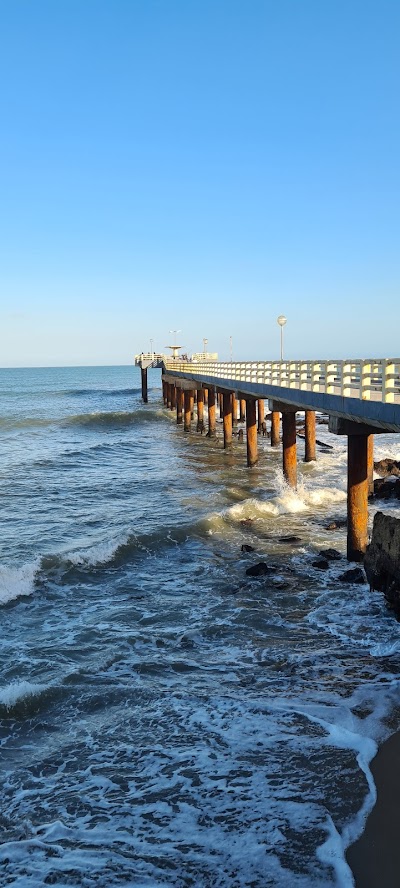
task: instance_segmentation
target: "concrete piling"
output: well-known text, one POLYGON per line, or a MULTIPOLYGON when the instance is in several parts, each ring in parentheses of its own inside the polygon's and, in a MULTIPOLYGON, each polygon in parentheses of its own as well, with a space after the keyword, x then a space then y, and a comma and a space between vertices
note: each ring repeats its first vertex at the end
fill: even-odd
POLYGON ((184 390, 184 431, 190 431, 191 427, 191 390, 184 390))
POLYGON ((198 389, 197 392, 197 431, 204 432, 204 394, 202 389, 198 389))
POLYGON ((255 399, 250 399, 246 399, 246 432, 247 454, 247 465, 250 467, 256 464, 258 460, 257 424, 256 417, 256 403, 255 399))
POLYGON ((176 392, 176 420, 178 425, 182 424, 183 420, 183 412, 184 394, 181 388, 177 387, 176 392))
POLYGON ((296 413, 293 411, 282 412, 283 453, 283 470, 284 476, 288 485, 295 489, 297 485, 297 458, 296 435, 296 413))
POLYGON ((141 381, 142 399, 144 403, 148 403, 148 395, 147 372, 147 368, 142 367, 141 370, 141 381))
POLYGON ((350 434, 348 438, 348 481, 347 504, 347 556, 348 560, 357 562, 362 561, 366 549, 368 537, 368 434, 350 434))
POLYGON ((240 422, 245 422, 246 418, 246 400, 242 398, 240 398, 240 422))
POLYGON ((316 415, 314 410, 305 410, 305 453, 304 462, 316 461, 316 415))
POLYGON ((257 428, 258 434, 261 434, 262 430, 262 425, 264 421, 265 414, 264 401, 263 399, 258 399, 257 402, 257 415, 258 419, 257 424, 257 428))
POLYGON ((223 421, 224 443, 224 449, 232 447, 232 399, 230 393, 224 393, 222 397, 223 397, 223 421))
POLYGON ((374 481, 373 477, 374 469, 374 435, 369 433, 367 443, 368 451, 367 455, 368 465, 368 497, 373 496, 374 492, 374 481))
POLYGON ((280 416, 279 411, 271 411, 271 446, 278 446, 280 442, 280 416))
POLYGON ((214 437, 216 433, 216 408, 215 403, 216 397, 214 388, 209 388, 208 393, 208 437, 214 437))
POLYGON ((232 393, 232 420, 233 426, 237 426, 237 401, 235 393, 232 393))

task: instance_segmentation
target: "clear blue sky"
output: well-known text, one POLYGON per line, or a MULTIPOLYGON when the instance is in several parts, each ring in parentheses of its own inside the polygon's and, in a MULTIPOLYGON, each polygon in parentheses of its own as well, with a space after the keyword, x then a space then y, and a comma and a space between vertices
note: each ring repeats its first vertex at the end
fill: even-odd
POLYGON ((222 358, 229 357, 229 336, 237 359, 269 359, 279 357, 278 313, 287 317, 286 357, 398 356, 399 352, 400 238, 400 2, 394 0, 70 0, 0 0, 0 366, 129 363, 135 352, 168 344, 171 328, 182 328, 179 338, 187 351, 201 350, 203 336, 222 358))

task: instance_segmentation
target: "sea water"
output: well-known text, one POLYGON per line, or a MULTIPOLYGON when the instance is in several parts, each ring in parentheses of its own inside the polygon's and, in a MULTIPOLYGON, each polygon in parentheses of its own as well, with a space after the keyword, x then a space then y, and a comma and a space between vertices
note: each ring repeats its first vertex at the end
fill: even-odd
MULTIPOLYGON (((114 886, 289 886, 293 888, 353 884, 344 849, 359 835, 376 796, 369 765, 379 743, 398 727, 400 708, 400 627, 379 593, 338 579, 345 569, 346 460, 345 439, 333 436, 319 423, 316 436, 332 448, 318 448, 318 462, 305 465, 303 443, 299 441, 299 486, 295 493, 282 482, 280 449, 259 438, 260 462, 253 470, 246 467, 245 445, 236 440, 231 451, 223 451, 220 423, 216 439, 185 433, 162 403, 159 371, 149 371, 149 404, 141 403, 139 370, 131 367, 0 370, 0 633, 0 763, 0 884, 28 888, 47 885, 107 888, 114 886), (311 565, 319 551, 331 546, 344 555, 324 573, 311 565), (250 578, 245 570, 262 559, 273 569, 266 577, 250 578)), ((375 458, 400 455, 397 436, 379 436, 375 442, 375 458)), ((378 505, 400 515, 394 501, 378 505)))

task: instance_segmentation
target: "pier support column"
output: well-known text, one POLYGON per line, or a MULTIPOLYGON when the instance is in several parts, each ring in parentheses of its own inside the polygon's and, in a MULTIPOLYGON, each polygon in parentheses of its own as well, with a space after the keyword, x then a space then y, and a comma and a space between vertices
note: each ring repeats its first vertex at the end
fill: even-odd
POLYGON ((167 384, 164 379, 163 381, 162 379, 162 387, 163 401, 165 405, 166 403, 166 388, 167 384))
POLYGON ((190 406, 191 416, 191 420, 194 419, 194 410, 195 394, 195 390, 191 390, 190 393, 190 406))
POLYGON ((236 396, 233 392, 232 395, 232 422, 235 427, 237 424, 237 401, 236 396))
POLYGON ((367 443, 368 449, 368 497, 373 496, 374 492, 374 482, 373 478, 374 468, 374 438, 373 434, 369 434, 367 443))
POLYGON ((171 410, 174 410, 176 407, 176 388, 174 384, 172 384, 171 387, 171 410))
POLYGON ((183 410, 184 394, 181 388, 177 387, 176 390, 176 421, 178 425, 183 423, 183 410))
POLYGON ((141 367, 141 383, 142 395, 142 399, 144 403, 148 403, 148 396, 147 373, 147 368, 146 368, 141 367))
POLYGON ((191 394, 192 394, 190 390, 184 390, 184 431, 190 431, 191 427, 191 394))
POLYGON ((271 411, 271 446, 278 446, 280 442, 280 415, 278 411, 271 411))
POLYGON ((283 451, 283 472, 287 483, 291 488, 296 488, 297 484, 297 458, 296 435, 296 414, 294 411, 282 412, 283 451))
POLYGON ((305 453, 304 462, 316 461, 316 415, 314 410, 305 410, 305 453))
POLYGON ((257 428, 258 433, 261 434, 262 429, 262 425, 265 416, 264 401, 263 399, 258 399, 257 404, 258 421, 257 428))
POLYGON ((199 389, 197 391, 197 431, 204 432, 204 395, 203 390, 199 389))
POLYGON ((357 562, 362 561, 367 546, 368 506, 368 434, 353 434, 348 436, 348 482, 347 505, 347 556, 348 560, 357 562))
POLYGON ((208 389, 206 388, 204 389, 203 390, 204 400, 204 404, 207 405, 208 405, 208 389))
POLYGON ((223 417, 223 397, 222 393, 219 393, 218 396, 219 410, 219 414, 221 420, 223 417))
POLYGON ((208 394, 208 437, 214 437, 216 433, 216 417, 215 394, 215 389, 209 387, 208 394))
POLYGON ((246 400, 242 398, 240 400, 240 422, 245 422, 246 416, 246 400))
POLYGON ((256 403, 255 399, 246 399, 246 432, 247 454, 247 466, 251 467, 257 463, 258 459, 257 425, 256 418, 256 403))
POLYGON ((222 397, 223 397, 223 420, 224 442, 224 449, 228 448, 232 446, 232 398, 230 393, 224 393, 222 397))
POLYGON ((170 409, 171 409, 171 389, 172 387, 170 383, 167 383, 167 408, 170 409))

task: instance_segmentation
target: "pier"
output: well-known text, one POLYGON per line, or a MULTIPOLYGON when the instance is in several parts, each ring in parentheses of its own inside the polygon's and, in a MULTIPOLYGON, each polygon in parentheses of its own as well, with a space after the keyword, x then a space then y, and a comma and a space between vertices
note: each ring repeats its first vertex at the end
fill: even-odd
POLYGON ((267 402, 271 421, 271 446, 276 447, 280 444, 280 423, 282 423, 282 468, 287 484, 293 488, 297 486, 297 452, 296 411, 305 413, 305 462, 316 459, 316 412, 328 415, 330 433, 347 436, 347 558, 351 561, 362 561, 367 543, 368 513, 368 497, 373 489, 373 435, 385 433, 400 433, 400 359, 379 359, 327 361, 227 362, 210 361, 206 355, 196 355, 194 360, 188 361, 163 355, 142 354, 135 357, 135 364, 141 368, 143 401, 147 402, 147 368, 155 367, 161 368, 164 403, 176 411, 178 424, 183 422, 185 431, 191 430, 194 402, 197 394, 197 430, 203 432, 205 394, 208 400, 208 436, 215 435, 215 403, 219 403, 223 427, 223 445, 226 449, 233 446, 233 426, 237 423, 238 401, 240 406, 240 419, 246 423, 247 465, 253 467, 258 461, 258 435, 265 432, 265 406, 267 402))

